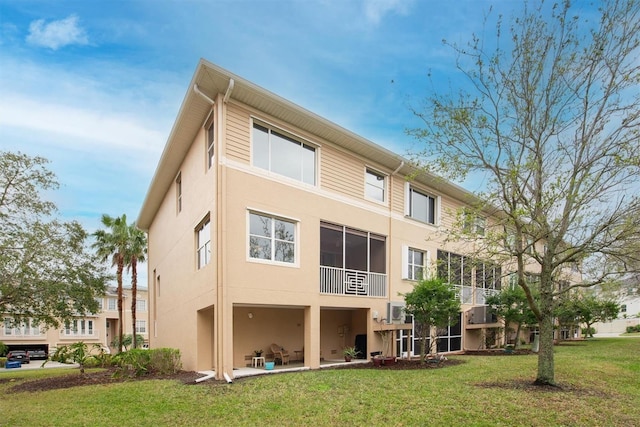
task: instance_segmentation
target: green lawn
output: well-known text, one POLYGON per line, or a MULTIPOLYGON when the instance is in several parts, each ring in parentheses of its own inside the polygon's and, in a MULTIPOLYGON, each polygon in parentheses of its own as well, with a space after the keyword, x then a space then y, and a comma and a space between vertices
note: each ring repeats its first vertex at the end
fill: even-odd
POLYGON ((22 382, 37 376, 69 373, 65 371, 44 370, 0 373, 0 425, 77 426, 163 426, 264 425, 289 426, 310 425, 317 426, 345 424, 371 426, 395 425, 554 426, 640 426, 640 338, 607 338, 567 344, 556 347, 556 380, 564 387, 561 391, 533 390, 525 386, 534 380, 537 360, 536 356, 457 356, 466 363, 438 370, 389 371, 384 369, 339 369, 270 375, 240 380, 232 384, 204 383, 197 385, 186 385, 164 380, 142 381, 32 393, 8 393, 14 382, 4 382, 9 377, 22 382))

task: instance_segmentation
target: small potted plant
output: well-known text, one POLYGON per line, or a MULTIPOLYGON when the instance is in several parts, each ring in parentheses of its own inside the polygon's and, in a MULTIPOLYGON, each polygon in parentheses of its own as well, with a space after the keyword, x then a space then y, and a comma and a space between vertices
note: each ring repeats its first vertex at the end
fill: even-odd
POLYGON ((343 350, 343 355, 345 359, 346 362, 350 362, 353 359, 357 357, 360 353, 355 347, 345 347, 343 350))
POLYGON ((261 357, 263 352, 263 350, 261 349, 259 350, 254 350, 254 353, 255 357, 261 357))

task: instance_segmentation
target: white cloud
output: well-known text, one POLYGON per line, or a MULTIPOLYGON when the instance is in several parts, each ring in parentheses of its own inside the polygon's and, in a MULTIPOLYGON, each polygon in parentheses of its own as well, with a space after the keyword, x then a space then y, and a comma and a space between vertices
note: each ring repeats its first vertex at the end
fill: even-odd
POLYGON ((85 30, 78 25, 79 18, 75 15, 71 15, 64 19, 45 24, 43 19, 34 21, 30 24, 29 31, 26 41, 31 44, 38 46, 47 47, 54 50, 72 44, 84 45, 88 44, 88 38, 85 30))
POLYGON ((409 0, 364 0, 365 15, 368 21, 374 24, 379 24, 385 14, 394 13, 401 15, 407 14, 409 9, 413 2, 409 0))

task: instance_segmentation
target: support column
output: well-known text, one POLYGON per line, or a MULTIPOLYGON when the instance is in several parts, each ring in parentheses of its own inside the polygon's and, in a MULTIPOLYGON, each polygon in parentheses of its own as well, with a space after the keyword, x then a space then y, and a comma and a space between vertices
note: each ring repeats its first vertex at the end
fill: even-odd
POLYGON ((312 369, 319 369, 320 365, 320 338, 321 334, 320 321, 320 310, 319 306, 307 306, 304 310, 304 355, 305 365, 310 367, 312 369))

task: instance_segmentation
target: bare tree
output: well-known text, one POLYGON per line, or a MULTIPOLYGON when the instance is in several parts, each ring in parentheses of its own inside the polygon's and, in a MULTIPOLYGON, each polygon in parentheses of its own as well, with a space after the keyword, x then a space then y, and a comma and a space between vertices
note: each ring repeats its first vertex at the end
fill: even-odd
POLYGON ((475 207, 479 214, 492 218, 481 244, 483 250, 510 262, 540 326, 540 346, 536 384, 554 384, 553 313, 558 295, 576 286, 591 286, 637 269, 639 253, 630 249, 638 246, 640 235, 640 203, 637 195, 640 158, 639 130, 640 126, 640 2, 633 0, 601 1, 599 10, 582 16, 569 1, 553 4, 542 2, 526 3, 521 16, 514 18, 507 30, 501 18, 497 19, 494 48, 475 35, 466 46, 448 44, 457 54, 457 67, 467 84, 456 94, 433 91, 424 107, 413 111, 424 123, 422 128, 408 131, 425 144, 415 153, 421 167, 452 179, 465 178, 470 173, 480 173, 488 183, 478 198, 484 202, 475 207), (535 299, 524 272, 534 269, 539 273, 539 298, 535 299), (582 281, 575 282, 576 274, 582 274, 582 281))

